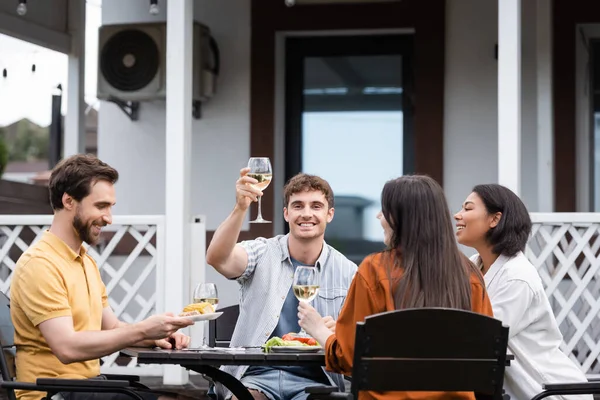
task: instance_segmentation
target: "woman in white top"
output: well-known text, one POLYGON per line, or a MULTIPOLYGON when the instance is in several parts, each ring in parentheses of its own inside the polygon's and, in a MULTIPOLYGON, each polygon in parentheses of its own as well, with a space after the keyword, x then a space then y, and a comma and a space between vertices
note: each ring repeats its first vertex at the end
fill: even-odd
MULTIPOLYGON (((536 270, 523 253, 531 231, 532 223, 528 212, 522 201, 510 190, 497 184, 477 185, 465 201, 461 209, 455 216, 457 227, 456 235, 459 243, 476 249, 479 254, 471 258, 482 270, 495 317, 509 327, 508 351, 516 357, 505 371, 505 389, 512 399, 523 400, 530 399, 543 390, 542 383, 586 382, 585 376, 576 364, 569 359, 559 348, 562 341, 562 336, 540 278, 536 270)), ((565 399, 593 399, 589 396, 559 396, 565 399)))

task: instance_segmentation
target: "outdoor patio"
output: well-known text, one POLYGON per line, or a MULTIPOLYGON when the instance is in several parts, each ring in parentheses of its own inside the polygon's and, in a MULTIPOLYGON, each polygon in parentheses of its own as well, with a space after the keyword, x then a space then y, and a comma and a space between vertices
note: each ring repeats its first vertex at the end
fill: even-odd
MULTIPOLYGON (((156 313, 181 309, 198 281, 215 281, 230 298, 236 298, 236 284, 219 277, 205 262, 203 251, 222 215, 229 212, 230 174, 250 155, 266 155, 274 159, 276 188, 266 192, 262 209, 275 216, 273 225, 244 229, 241 239, 272 235, 282 229, 278 193, 286 173, 284 104, 284 43, 290 30, 299 36, 334 30, 369 31, 385 30, 414 36, 420 57, 415 58, 415 81, 420 110, 414 122, 417 135, 415 169, 442 180, 454 207, 473 182, 501 182, 536 204, 532 217, 535 225, 526 254, 540 273, 564 338, 562 348, 590 378, 600 378, 600 213, 551 213, 555 210, 590 210, 585 189, 579 194, 575 181, 589 181, 576 172, 575 105, 553 104, 551 60, 552 2, 538 0, 535 13, 523 24, 520 5, 533 2, 503 1, 492 19, 499 25, 487 43, 474 41, 484 37, 462 29, 478 18, 467 13, 484 2, 475 2, 453 8, 443 1, 435 3, 433 19, 423 2, 405 1, 378 7, 397 7, 404 20, 398 22, 386 12, 379 21, 348 16, 355 5, 343 9, 338 19, 336 6, 326 5, 314 21, 306 7, 287 8, 281 0, 270 9, 240 3, 235 15, 243 24, 219 16, 227 14, 214 3, 185 1, 163 3, 160 16, 167 25, 166 48, 184 48, 170 51, 166 65, 168 88, 163 104, 143 103, 138 121, 129 120, 114 104, 103 103, 99 141, 100 156, 119 168, 122 177, 118 205, 127 211, 115 217, 101 244, 89 250, 100 268, 114 312, 125 322, 136 322, 156 313), (191 88, 192 76, 192 26, 199 14, 219 37, 224 61, 218 93, 201 120, 192 120, 191 88), (522 69, 521 46, 524 59, 536 53, 538 64, 532 69, 522 69), (535 20, 540 35, 531 40, 525 27, 535 20), (529 104, 521 105, 522 93, 532 93, 529 104), (483 83, 501 89, 498 93, 481 89, 483 83), (491 72, 478 81, 476 72, 491 72), (247 42, 234 35, 241 30, 247 42), (457 48, 478 50, 460 53, 457 48), (559 114, 572 108, 572 115, 559 114), (464 154, 474 159, 464 163, 464 154), (527 43, 536 51, 525 51, 527 43)), ((69 56, 69 100, 63 147, 64 156, 83 151, 84 128, 83 109, 85 50, 82 41, 85 12, 77 2, 59 1, 55 27, 42 26, 43 7, 39 1, 26 18, 16 17, 12 9, 0 10, 0 30, 62 52, 69 56)), ((38 204, 31 215, 0 215, 0 290, 8 294, 12 271, 19 256, 52 221, 38 204)), ((176 366, 138 365, 134 358, 123 364, 114 353, 103 358, 102 372, 142 375, 142 382, 155 389, 191 390, 203 397, 207 381, 176 366)), ((117 2, 106 1, 109 17, 124 23, 137 23, 148 17, 147 2, 128 2, 116 7, 117 2)), ((189 332, 197 345, 205 339, 207 327, 200 323, 189 332)), ((575 83, 565 79, 555 85, 572 85, 557 101, 574 98, 575 83)), ((565 18, 561 26, 576 20, 565 18)), ((561 47, 570 40, 556 41, 561 47)))

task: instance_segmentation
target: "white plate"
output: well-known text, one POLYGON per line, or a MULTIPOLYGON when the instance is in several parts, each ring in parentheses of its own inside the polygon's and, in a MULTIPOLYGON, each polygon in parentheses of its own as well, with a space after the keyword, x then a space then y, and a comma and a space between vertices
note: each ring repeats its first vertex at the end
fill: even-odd
POLYGON ((324 349, 320 346, 274 346, 269 349, 270 352, 279 353, 289 353, 310 352, 317 352, 324 349))
POLYGON ((185 318, 193 320, 194 322, 205 321, 213 320, 217 318, 223 314, 223 312, 213 312, 215 313, 210 313, 197 315, 189 316, 183 316, 180 318, 185 318))

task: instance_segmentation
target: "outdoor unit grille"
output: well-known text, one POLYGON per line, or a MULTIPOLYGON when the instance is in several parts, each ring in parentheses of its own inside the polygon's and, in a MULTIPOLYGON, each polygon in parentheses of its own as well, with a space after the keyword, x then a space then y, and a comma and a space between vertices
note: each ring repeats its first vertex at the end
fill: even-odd
MULTIPOLYGON (((124 101, 140 101, 166 98, 166 23, 105 25, 99 28, 99 43, 97 97, 104 100, 117 99, 124 101)), ((218 50, 208 28, 201 24, 195 22, 193 33, 193 100, 204 101, 214 95, 218 70, 218 50)))

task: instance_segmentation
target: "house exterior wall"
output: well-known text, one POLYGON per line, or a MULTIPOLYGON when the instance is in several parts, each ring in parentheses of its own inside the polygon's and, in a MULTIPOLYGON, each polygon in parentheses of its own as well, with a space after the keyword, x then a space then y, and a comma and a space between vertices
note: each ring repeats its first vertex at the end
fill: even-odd
MULTIPOLYGON (((246 165, 249 154, 249 80, 250 12, 248 0, 228 0, 216 2, 195 2, 195 20, 209 26, 220 48, 221 56, 221 72, 217 85, 217 95, 202 107, 202 119, 192 121, 193 136, 192 201, 192 214, 207 214, 207 229, 215 229, 228 214, 234 203, 233 186, 241 168, 246 165)), ((165 144, 168 139, 168 129, 165 135, 165 100, 141 103, 139 121, 131 121, 114 103, 102 102, 99 118, 98 155, 119 170, 121 175, 118 185, 118 202, 114 209, 117 214, 163 214, 165 210, 165 144)), ((154 17, 149 14, 147 1, 137 1, 103 0, 102 24, 133 23, 166 20, 166 7, 162 7, 159 15, 154 17)))
MULTIPOLYGON (((191 177, 192 190, 191 213, 206 215, 207 229, 214 230, 232 209, 235 200, 234 187, 240 168, 246 165, 249 156, 250 132, 249 90, 250 92, 250 7, 248 0, 229 0, 214 2, 195 2, 195 20, 208 25, 220 48, 221 64, 220 76, 217 85, 217 95, 202 107, 202 119, 192 121, 193 162, 191 177)), ((117 184, 117 203, 114 209, 115 214, 126 215, 165 214, 165 148, 168 137, 164 99, 140 104, 140 119, 132 122, 114 103, 101 102, 98 124, 98 156, 119 170, 120 178, 117 184)), ((148 11, 148 2, 141 0, 123 2, 119 0, 103 0, 102 24, 115 24, 166 21, 166 7, 161 7, 159 16, 151 16, 148 11)), ((220 308, 238 303, 238 284, 234 281, 228 281, 211 268, 207 268, 205 280, 216 283, 219 290, 220 308)))
MULTIPOLYGON (((446 35, 444 119, 444 185, 451 208, 456 209, 476 183, 497 182, 497 61, 494 56, 494 47, 497 42, 497 1, 454 0, 446 3, 446 35)), ((193 121, 192 213, 207 215, 207 230, 214 230, 230 211, 234 200, 232 187, 240 167, 244 166, 250 154, 250 7, 245 0, 229 0, 225 2, 198 2, 195 6, 195 19, 208 25, 220 46, 222 62, 217 95, 203 106, 202 119, 193 121)), ((161 214, 165 212, 165 144, 169 134, 165 132, 165 116, 164 101, 141 103, 140 120, 132 122, 114 104, 102 102, 99 118, 98 152, 100 157, 121 171, 115 214, 161 214)), ((522 196, 531 211, 537 211, 537 118, 536 113, 535 2, 523 2, 523 49, 522 196)), ((103 24, 165 21, 165 7, 157 17, 149 15, 147 2, 140 0, 133 1, 103 0, 103 24)))
MULTIPOLYGON (((452 210, 458 208, 474 185, 480 183, 496 183, 498 179, 498 94, 497 85, 498 61, 494 56, 494 47, 497 43, 498 33, 498 1, 454 0, 446 2, 446 57, 444 135, 444 187, 452 210)), ((535 29, 535 2, 523 2, 523 20, 528 21, 522 25, 522 90, 522 171, 521 196, 530 211, 537 211, 537 122, 535 29)))

